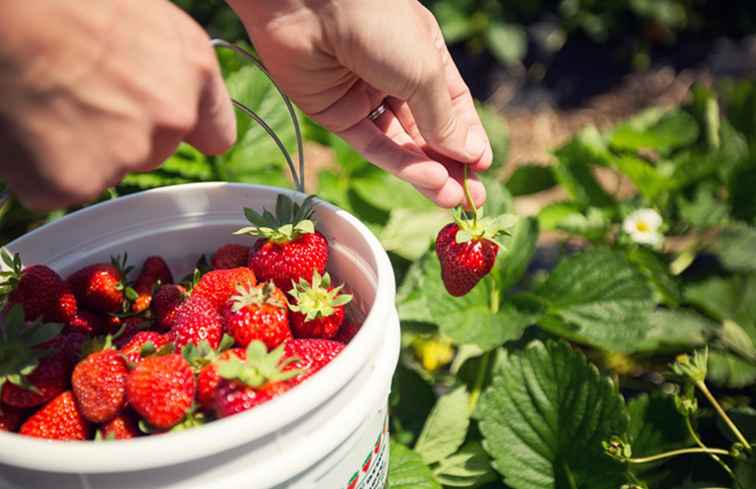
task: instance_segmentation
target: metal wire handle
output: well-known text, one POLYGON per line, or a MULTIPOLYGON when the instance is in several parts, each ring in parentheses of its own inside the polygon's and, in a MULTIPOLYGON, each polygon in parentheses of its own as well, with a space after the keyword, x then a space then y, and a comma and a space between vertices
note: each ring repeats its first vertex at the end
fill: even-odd
POLYGON ((297 190, 304 193, 304 157, 303 140, 298 118, 293 105, 289 99, 273 79, 263 64, 255 55, 236 45, 228 42, 222 39, 213 39, 210 44, 215 48, 223 48, 232 50, 241 55, 248 60, 266 75, 281 96, 288 110, 294 128, 297 147, 297 151, 299 167, 298 171, 290 154, 282 141, 271 127, 258 114, 241 102, 233 98, 231 100, 234 106, 249 116, 263 128, 274 141, 284 156, 287 163, 297 190))

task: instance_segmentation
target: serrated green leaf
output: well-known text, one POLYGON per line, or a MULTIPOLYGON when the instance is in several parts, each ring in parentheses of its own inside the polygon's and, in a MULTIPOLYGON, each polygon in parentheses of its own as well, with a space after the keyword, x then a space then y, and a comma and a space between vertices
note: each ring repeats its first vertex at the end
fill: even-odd
POLYGON ((544 231, 553 230, 560 228, 561 223, 570 218, 570 216, 577 215, 581 215, 580 208, 576 203, 570 202, 555 202, 544 207, 539 211, 538 216, 539 227, 544 231))
POLYGON ((429 248, 438 232, 449 220, 449 213, 441 209, 430 209, 426 211, 421 211, 401 208, 391 210, 389 219, 380 236, 381 243, 386 251, 391 251, 402 257, 413 261, 421 257, 429 248))
POLYGON ((498 478, 491 466, 489 457, 479 442, 471 442, 462 447, 457 453, 448 457, 440 462, 433 472, 437 481, 446 487, 465 487, 474 488, 494 481, 498 478))
POLYGON ((519 165, 507 181, 506 185, 511 194, 515 197, 537 193, 554 187, 557 183, 551 167, 545 165, 526 164, 519 165))
POLYGON ((752 384, 756 379, 756 365, 752 362, 744 360, 730 353, 716 350, 710 350, 708 357, 707 380, 717 385, 732 388, 742 388, 752 384))
MULTIPOLYGON (((592 167, 584 161, 571 159, 563 157, 559 159, 558 163, 552 167, 557 180, 568 194, 579 204, 583 206, 605 207, 610 206, 614 203, 614 199, 608 194, 595 177, 592 172, 592 167)), ((555 155, 560 155, 556 151, 555 155)))
POLYGON ((419 454, 399 443, 392 440, 390 446, 390 456, 388 482, 388 489, 440 489, 439 485, 434 479, 430 468, 424 464, 419 454))
POLYGON ((498 256, 492 273, 496 274, 497 284, 500 291, 507 291, 518 283, 525 273, 535 252, 539 234, 538 221, 533 218, 519 219, 510 236, 502 238, 503 247, 498 256))
POLYGON ((677 202, 680 212, 680 216, 684 221, 697 228, 707 228, 719 225, 724 224, 728 218, 729 214, 729 206, 716 196, 715 189, 699 186, 693 198, 687 199, 684 197, 679 197, 677 202))
POLYGON ((637 341, 634 349, 638 352, 651 352, 659 354, 685 352, 706 345, 708 340, 718 334, 719 325, 700 315, 690 311, 660 309, 653 312, 649 318, 650 326, 645 336, 637 341))
POLYGON ((663 260, 663 256, 652 250, 647 247, 635 247, 628 251, 627 255, 631 262, 635 264, 646 277, 652 286, 654 290, 657 302, 668 305, 672 307, 677 307, 682 300, 682 292, 680 286, 672 275, 668 266, 663 260))
POLYGON ((556 157, 561 160, 568 161, 578 161, 590 164, 604 165, 609 165, 614 157, 608 148, 605 139, 594 125, 589 125, 582 129, 571 139, 554 152, 556 157))
POLYGON ((469 426, 470 416, 468 401, 469 397, 465 387, 461 386, 439 398, 425 423, 414 449, 422 458, 425 463, 429 465, 438 462, 455 453, 464 441, 469 426))
POLYGON ((693 117, 681 110, 674 110, 660 116, 658 110, 653 110, 620 125, 610 135, 610 144, 616 148, 626 150, 653 149, 665 155, 674 149, 688 145, 697 139, 699 132, 698 125, 693 117))
POLYGON ((602 441, 613 435, 625 433, 629 422, 623 399, 609 379, 601 376, 596 368, 581 354, 573 350, 565 342, 534 342, 523 350, 511 353, 504 358, 500 374, 481 397, 478 413, 480 431, 484 434, 483 446, 494 460, 493 466, 503 477, 505 483, 515 489, 552 489, 556 487, 577 487, 589 489, 616 489, 624 480, 625 467, 603 454, 602 441))
POLYGON ((537 290, 537 294, 547 303, 549 313, 558 317, 567 323, 566 327, 545 326, 553 332, 573 340, 613 351, 633 352, 636 342, 644 337, 651 327, 648 318, 654 307, 651 290, 641 273, 620 253, 606 249, 592 249, 564 259, 554 270, 545 283, 537 290))
POLYGON ((752 272, 756 271, 756 228, 743 224, 733 224, 721 230, 716 248, 716 252, 726 268, 733 271, 752 272))
POLYGON ((350 186, 360 198, 375 208, 388 212, 394 209, 433 210, 438 209, 432 202, 421 194, 410 184, 388 173, 381 171, 372 171, 353 179, 350 186))
POLYGON ((613 160, 612 165, 623 174, 628 177, 643 196, 652 201, 658 198, 660 194, 674 187, 676 183, 675 180, 663 174, 649 163, 633 155, 621 155, 613 160))
MULTIPOLYGON (((627 409, 630 416, 630 424, 628 428, 628 439, 631 444, 633 457, 643 457, 687 446, 692 442, 688 433, 684 420, 677 410, 673 396, 658 393, 650 395, 644 393, 628 402, 627 409)), ((647 480, 661 478, 664 474, 657 470, 661 464, 657 463, 633 465, 633 472, 647 480)))
POLYGON ((756 275, 748 276, 735 276, 728 279, 716 277, 688 285, 684 292, 685 299, 690 303, 701 309, 715 319, 721 322, 728 320, 734 321, 747 333, 753 343, 756 344, 756 275))

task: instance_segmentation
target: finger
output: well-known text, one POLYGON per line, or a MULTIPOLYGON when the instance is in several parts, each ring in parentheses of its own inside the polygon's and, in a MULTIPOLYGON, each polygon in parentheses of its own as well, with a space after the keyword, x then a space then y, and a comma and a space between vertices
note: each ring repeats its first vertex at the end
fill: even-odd
POLYGON ((173 130, 164 130, 156 131, 152 138, 150 155, 142 161, 131 168, 132 171, 144 172, 153 170, 157 168, 175 153, 184 136, 184 132, 173 130))
POLYGON ((366 119, 346 130, 336 133, 349 143, 367 159, 379 167, 419 188, 436 191, 441 188, 449 178, 448 172, 443 164, 428 158, 404 131, 399 122, 393 115, 387 112, 379 118, 380 127, 375 123, 366 119))
MULTIPOLYGON (((418 129, 417 124, 411 110, 406 102, 390 97, 386 100, 404 129, 412 138, 415 143, 422 148, 423 147, 429 146, 418 129)), ((492 162, 492 152, 488 144, 487 148, 480 160, 471 164, 472 171, 484 171, 488 169, 492 162)), ((474 117, 478 118, 475 112, 473 107, 474 117)))
POLYGON ((185 140, 199 150, 207 154, 220 154, 226 151, 234 144, 236 137, 236 120, 233 107, 216 61, 209 73, 200 94, 198 109, 198 116, 196 124, 186 136, 185 140))
POLYGON ((413 93, 408 97, 407 102, 420 132, 429 145, 442 154, 464 163, 477 163, 487 151, 488 142, 482 125, 463 117, 454 103, 447 80, 446 68, 444 64, 446 53, 445 44, 435 21, 432 17, 425 17, 431 30, 429 53, 425 67, 425 71, 413 93))

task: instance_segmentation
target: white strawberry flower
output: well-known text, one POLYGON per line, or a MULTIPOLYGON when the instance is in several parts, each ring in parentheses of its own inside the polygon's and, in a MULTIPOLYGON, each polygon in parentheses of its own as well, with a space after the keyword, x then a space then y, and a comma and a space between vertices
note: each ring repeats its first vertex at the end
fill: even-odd
POLYGON ((628 234, 633 241, 639 244, 649 245, 655 247, 660 245, 663 240, 663 236, 659 230, 663 222, 662 218, 656 210, 648 208, 644 208, 635 211, 626 217, 623 223, 623 231, 628 234))

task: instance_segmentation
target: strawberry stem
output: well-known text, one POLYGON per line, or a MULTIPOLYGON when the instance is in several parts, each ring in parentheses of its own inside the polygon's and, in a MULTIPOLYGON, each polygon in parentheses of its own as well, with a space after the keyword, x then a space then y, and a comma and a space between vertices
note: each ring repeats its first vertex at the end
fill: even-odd
POLYGON ((468 175, 469 171, 468 169, 468 165, 464 164, 464 168, 463 183, 463 187, 466 199, 467 204, 473 215, 473 222, 475 227, 477 225, 478 215, 478 211, 472 198, 468 183, 468 175))

